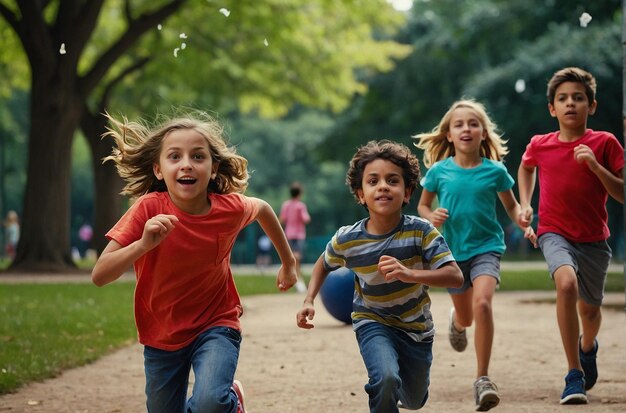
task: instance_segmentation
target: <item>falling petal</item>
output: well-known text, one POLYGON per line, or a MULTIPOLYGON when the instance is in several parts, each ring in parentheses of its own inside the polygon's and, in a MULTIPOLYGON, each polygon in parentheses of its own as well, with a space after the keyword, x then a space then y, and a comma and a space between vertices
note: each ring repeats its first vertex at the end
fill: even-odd
POLYGON ((62 43, 60 47, 59 53, 62 55, 66 54, 65 43, 62 43))
POLYGON ((219 12, 225 16, 228 17, 230 15, 230 11, 228 9, 224 8, 220 8, 219 12))
POLYGON ((162 26, 163 25, 159 24, 158 23, 157 28, 160 32, 162 30, 162 26))
POLYGON ((178 54, 178 50, 179 52, 180 48, 175 48, 173 52, 175 58, 177 58, 178 54))
POLYGON ((269 46, 269 42, 268 42, 267 38, 265 38, 263 44, 264 42, 264 44, 266 47, 269 46))
POLYGON ((180 33, 179 38, 184 39, 188 38, 186 37, 188 36, 184 33, 180 33))
POLYGON ((589 23, 592 19, 592 16, 586 12, 585 12, 583 13, 582 13, 579 19, 581 27, 586 28, 589 23))
POLYGON ((181 50, 184 50, 186 47, 186 43, 182 42, 184 43, 181 43, 181 50))
POLYGON ((526 88, 525 81, 522 79, 518 79, 515 84, 515 90, 518 94, 524 92, 526 88))

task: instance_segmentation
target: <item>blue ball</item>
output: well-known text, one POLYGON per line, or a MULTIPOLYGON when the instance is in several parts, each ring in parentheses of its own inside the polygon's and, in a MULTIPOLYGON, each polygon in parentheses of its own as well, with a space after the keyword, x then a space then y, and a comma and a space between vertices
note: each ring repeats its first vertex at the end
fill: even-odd
POLYGON ((329 273, 324 282, 320 290, 320 295, 323 303, 327 311, 336 319, 347 324, 351 324, 351 313, 353 309, 353 304, 355 276, 353 271, 344 267, 342 267, 329 273))

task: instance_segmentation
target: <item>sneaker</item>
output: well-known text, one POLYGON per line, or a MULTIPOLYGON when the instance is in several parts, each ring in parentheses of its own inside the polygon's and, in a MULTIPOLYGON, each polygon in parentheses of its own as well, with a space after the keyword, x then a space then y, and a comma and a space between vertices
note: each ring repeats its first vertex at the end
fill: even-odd
POLYGON ((295 285, 296 291, 299 293, 306 293, 307 291, 307 287, 305 283, 302 278, 298 278, 298 279, 295 285))
POLYGON ((474 391, 476 406, 476 411, 487 411, 497 406, 500 400, 497 386, 486 376, 482 376, 477 379, 474 384, 474 391))
POLYGON ((590 390, 595 384, 597 380, 598 374, 596 360, 597 353, 599 347, 597 339, 594 342, 594 347, 591 351, 587 353, 583 352, 581 347, 581 343, 582 335, 579 340, 579 355, 582 368, 584 373, 585 381, 585 390, 590 390))
POLYGON ((244 393, 243 389, 242 384, 239 380, 234 380, 233 383, 232 387, 236 394, 238 399, 236 412, 239 413, 245 413, 247 412, 245 408, 244 399, 244 393))
POLYGON ((450 311, 449 320, 449 340, 452 348, 458 352, 461 352, 465 350, 467 346, 467 341, 466 330, 460 331, 457 330, 454 325, 455 310, 453 306, 450 311))
POLYGON ((571 369, 565 378, 566 384, 560 400, 560 404, 587 404, 587 398, 585 390, 585 382, 584 373, 577 369, 571 369))

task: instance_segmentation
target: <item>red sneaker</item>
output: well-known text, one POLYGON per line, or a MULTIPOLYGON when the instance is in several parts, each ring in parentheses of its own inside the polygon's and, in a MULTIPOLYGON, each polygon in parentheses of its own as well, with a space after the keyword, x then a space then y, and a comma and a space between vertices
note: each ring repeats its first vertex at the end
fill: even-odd
POLYGON ((237 394, 238 400, 237 409, 237 413, 245 413, 247 412, 245 408, 244 397, 244 393, 243 389, 242 384, 239 380, 235 380, 233 381, 233 385, 232 387, 236 394, 237 394))

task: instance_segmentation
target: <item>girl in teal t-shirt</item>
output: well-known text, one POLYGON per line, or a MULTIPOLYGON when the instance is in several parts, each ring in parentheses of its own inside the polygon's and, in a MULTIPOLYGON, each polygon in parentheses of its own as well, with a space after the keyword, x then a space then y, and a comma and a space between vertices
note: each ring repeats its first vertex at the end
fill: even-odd
POLYGON ((496 198, 500 199, 509 216, 525 233, 525 237, 535 244, 536 238, 528 220, 523 217, 520 206, 511 189, 514 181, 501 161, 508 152, 504 141, 489 117, 483 105, 473 100, 461 100, 454 103, 433 131, 416 135, 417 147, 424 150, 424 163, 429 169, 422 182, 423 189, 418 208, 419 214, 438 227, 442 227, 444 236, 463 273, 465 281, 462 287, 457 289, 448 289, 454 305, 450 312, 449 339, 453 348, 461 352, 467 347, 466 329, 475 320, 475 347, 477 363, 477 378, 474 384, 474 394, 477 411, 487 411, 499 403, 498 387, 487 377, 494 333, 492 301, 495 290, 500 280, 500 258, 505 250, 504 234, 496 216, 496 198), (438 198, 439 207, 433 209, 434 197, 438 198))

